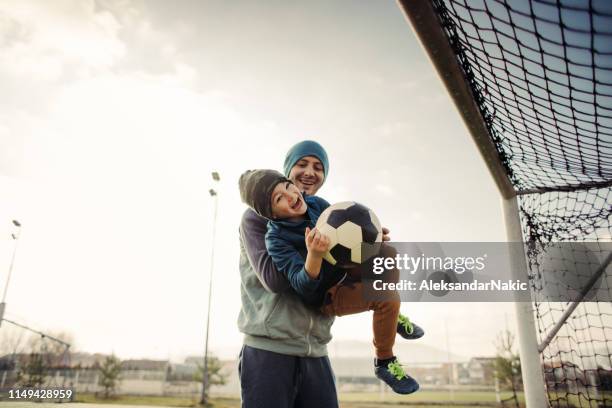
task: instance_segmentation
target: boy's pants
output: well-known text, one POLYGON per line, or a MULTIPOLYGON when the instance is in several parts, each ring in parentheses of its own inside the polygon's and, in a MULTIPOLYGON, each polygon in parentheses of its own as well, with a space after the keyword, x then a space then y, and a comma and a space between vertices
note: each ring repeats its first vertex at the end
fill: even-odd
POLYGON ((241 387, 242 408, 338 408, 338 403, 334 375, 329 360, 327 356, 316 358, 291 356, 254 348, 244 345, 241 351, 238 368, 241 387))
MULTIPOLYGON (((394 293, 392 300, 384 301, 368 301, 364 299, 361 277, 363 268, 372 268, 372 262, 370 261, 349 270, 344 280, 327 291, 324 304, 320 309, 325 315, 341 316, 359 313, 371 310, 374 312, 372 322, 375 352, 378 359, 387 359, 393 357, 393 347, 397 330, 397 325, 401 302, 398 294, 394 293)), ((395 249, 384 244, 381 248, 380 256, 394 257, 396 253, 395 249)), ((389 277, 396 283, 399 279, 399 271, 396 269, 389 272, 389 277)))

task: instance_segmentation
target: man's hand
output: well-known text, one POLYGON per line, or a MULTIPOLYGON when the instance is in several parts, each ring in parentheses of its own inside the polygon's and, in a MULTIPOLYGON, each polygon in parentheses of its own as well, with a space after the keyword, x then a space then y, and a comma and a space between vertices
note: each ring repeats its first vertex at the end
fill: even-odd
POLYGON ((389 241, 391 240, 388 234, 390 232, 388 228, 382 227, 382 235, 383 233, 382 240, 384 242, 389 241))
POLYGON ((311 229, 307 226, 305 233, 305 241, 308 253, 322 258, 329 249, 330 239, 326 235, 321 233, 317 228, 311 229))

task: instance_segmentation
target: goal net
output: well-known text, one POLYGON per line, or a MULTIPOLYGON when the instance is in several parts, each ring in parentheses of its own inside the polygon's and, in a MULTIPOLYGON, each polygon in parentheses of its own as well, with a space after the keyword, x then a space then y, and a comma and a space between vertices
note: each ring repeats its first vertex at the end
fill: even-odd
MULTIPOLYGON (((431 6, 460 73, 495 151, 497 157, 518 199, 523 238, 528 247, 527 253, 541 360, 549 402, 553 406, 612 406, 612 270, 609 257, 612 226, 612 2, 604 0, 432 0, 431 6), (595 283, 590 291, 585 286, 585 298, 563 297, 564 284, 547 279, 541 249, 558 242, 589 243, 582 253, 573 254, 568 261, 576 266, 572 271, 556 271, 562 276, 587 271, 582 283, 595 283), (589 268, 587 264, 593 260, 597 267, 589 268)), ((417 2, 399 0, 409 15, 417 2)), ((426 35, 419 34, 431 57, 433 51, 426 35)), ((466 110, 453 94, 469 127, 466 110)), ((440 59, 432 58, 443 78, 440 59)), ((410 16, 413 22, 421 16, 413 12, 410 16)), ((571 281, 576 276, 564 276, 563 282, 571 281)), ((452 94, 450 79, 444 78, 452 94)))

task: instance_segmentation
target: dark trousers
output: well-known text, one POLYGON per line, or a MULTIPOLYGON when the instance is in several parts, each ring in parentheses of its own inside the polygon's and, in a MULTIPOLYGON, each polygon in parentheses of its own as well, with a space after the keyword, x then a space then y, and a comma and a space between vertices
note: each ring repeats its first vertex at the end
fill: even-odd
POLYGON ((254 348, 244 345, 241 352, 238 366, 241 388, 242 408, 338 408, 338 403, 334 376, 328 356, 315 358, 290 356, 254 348))

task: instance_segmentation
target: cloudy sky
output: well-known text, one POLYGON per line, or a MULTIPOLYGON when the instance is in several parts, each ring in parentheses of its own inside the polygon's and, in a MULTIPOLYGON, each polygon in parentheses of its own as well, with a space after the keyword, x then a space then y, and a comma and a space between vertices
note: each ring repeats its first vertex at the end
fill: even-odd
MULTIPOLYGON (((242 342, 235 322, 240 307, 238 261, 238 222, 244 209, 237 192, 237 176, 247 168, 279 167, 289 146, 304 138, 318 139, 328 150, 331 162, 329 178, 319 194, 330 201, 357 200, 373 208, 396 241, 500 241, 505 239, 499 195, 456 110, 395 1, 181 1, 79 0, 0 1, 0 286, 3 290, 14 243, 12 218, 24 224, 8 292, 6 317, 40 330, 67 331, 74 335, 76 350, 117 353, 121 357, 178 358, 203 351, 213 212, 209 187, 220 191, 210 345, 221 356, 235 356, 242 342), (213 186, 210 171, 219 171, 222 181, 213 186)), ((509 304, 403 304, 402 310, 427 329, 421 343, 445 349, 447 327, 452 353, 468 356, 494 353, 493 340, 513 314, 509 304)), ((370 315, 338 318, 333 329, 334 338, 370 341, 370 315)))

